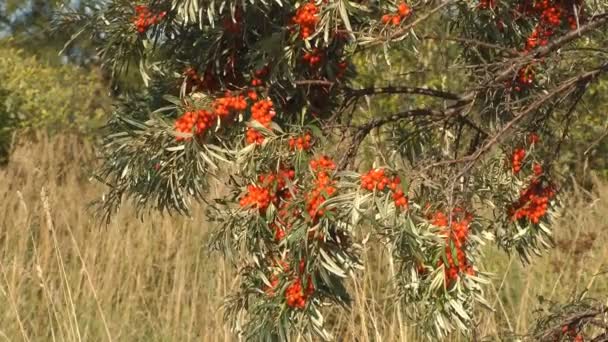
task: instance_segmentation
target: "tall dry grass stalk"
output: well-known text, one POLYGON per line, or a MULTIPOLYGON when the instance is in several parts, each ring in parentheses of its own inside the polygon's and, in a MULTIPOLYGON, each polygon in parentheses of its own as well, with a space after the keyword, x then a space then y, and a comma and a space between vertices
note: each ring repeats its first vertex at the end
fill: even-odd
MULTIPOLYGON (((195 209, 192 218, 174 217, 151 214, 143 221, 136 220, 133 208, 126 204, 109 226, 100 226, 87 210, 87 203, 101 195, 101 186, 89 180, 93 160, 92 145, 70 136, 61 136, 51 140, 45 138, 19 145, 8 168, 0 172, 0 332, 0 340, 15 341, 236 341, 225 326, 220 309, 223 298, 236 284, 234 270, 218 254, 209 254, 205 247, 209 232, 201 208, 195 209)), ((517 260, 488 248, 483 268, 497 275, 487 290, 495 310, 481 313, 475 333, 477 337, 497 340, 506 333, 523 334, 533 320, 539 296, 554 300, 564 300, 588 287, 590 296, 600 297, 608 295, 608 282, 603 274, 608 258, 608 185, 598 184, 593 202, 581 191, 573 193, 568 212, 556 227, 557 248, 524 269, 517 260)), ((351 310, 342 311, 330 318, 334 323, 334 336, 340 341, 416 341, 422 339, 405 320, 392 299, 393 289, 386 266, 393 264, 389 254, 382 246, 371 244, 364 254, 368 270, 350 285, 355 299, 351 310)))

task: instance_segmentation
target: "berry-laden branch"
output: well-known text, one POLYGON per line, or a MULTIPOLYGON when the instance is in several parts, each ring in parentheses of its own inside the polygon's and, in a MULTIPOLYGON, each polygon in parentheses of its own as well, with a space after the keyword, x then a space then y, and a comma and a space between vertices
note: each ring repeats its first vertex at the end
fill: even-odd
POLYGON ((529 335, 530 338, 538 341, 548 341, 563 340, 579 342, 586 341, 605 341, 608 334, 608 326, 603 323, 608 313, 608 307, 596 299, 583 299, 574 299, 571 303, 553 303, 549 309, 549 314, 545 317, 541 317, 536 323, 529 335))
POLYGON ((474 166, 476 161, 483 155, 489 151, 495 145, 517 124, 528 115, 537 110, 541 106, 552 98, 570 90, 575 87, 591 82, 599 77, 603 73, 608 72, 608 64, 604 64, 596 69, 570 79, 564 82, 558 87, 547 94, 541 97, 532 103, 519 113, 514 114, 514 118, 502 127, 502 129, 489 138, 481 147, 477 149, 475 153, 471 155, 454 162, 455 163, 468 162, 457 175, 454 179, 455 181, 464 175, 474 166))
POLYGON ((210 245, 224 252, 238 270, 238 288, 226 302, 226 317, 233 325, 235 335, 251 340, 332 339, 327 315, 351 304, 349 281, 366 271, 361 255, 366 243, 385 243, 396 261, 394 301, 430 336, 440 340, 457 331, 469 336, 483 299, 487 275, 481 267, 481 245, 492 243, 526 262, 552 245, 552 225, 560 210, 560 191, 568 185, 555 171, 554 142, 568 138, 567 129, 577 118, 577 97, 608 68, 600 51, 607 39, 604 28, 608 22, 604 5, 582 0, 536 0, 411 2, 399 1, 308 0, 303 2, 258 1, 138 1, 112 0, 78 15, 80 26, 102 43, 101 62, 119 76, 131 62, 138 65, 146 86, 132 94, 123 94, 104 132, 103 161, 97 176, 109 189, 100 206, 107 213, 115 212, 124 198, 134 200, 140 213, 151 208, 188 215, 194 200, 205 201, 208 221, 213 228, 210 245), (222 182, 222 193, 213 199, 209 187, 211 182, 222 182), (389 79, 395 72, 405 76, 402 82, 389 79))

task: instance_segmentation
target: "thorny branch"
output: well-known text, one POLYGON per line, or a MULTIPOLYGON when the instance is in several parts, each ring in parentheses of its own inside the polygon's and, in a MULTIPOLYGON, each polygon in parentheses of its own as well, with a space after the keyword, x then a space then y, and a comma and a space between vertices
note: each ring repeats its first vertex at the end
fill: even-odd
MULTIPOLYGON (((535 338, 540 341, 552 341, 555 336, 560 336, 562 333, 562 327, 565 326, 577 325, 581 323, 592 320, 597 317, 608 312, 608 307, 602 306, 597 308, 584 311, 573 314, 565 318, 558 323, 542 331, 535 335, 535 338)), ((597 337, 605 336, 607 334, 603 334, 597 337)), ((606 339, 600 339, 596 341, 603 341, 606 339)))

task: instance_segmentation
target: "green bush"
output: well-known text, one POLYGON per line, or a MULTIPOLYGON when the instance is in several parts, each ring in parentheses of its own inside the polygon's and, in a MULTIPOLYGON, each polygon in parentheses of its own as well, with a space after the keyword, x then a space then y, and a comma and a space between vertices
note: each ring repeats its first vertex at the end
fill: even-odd
POLYGON ((8 46, 2 46, 0 50, 0 78, 2 82, 0 86, 0 162, 5 162, 8 154, 10 140, 13 132, 26 132, 35 129, 44 129, 52 133, 66 130, 73 130, 87 134, 101 123, 110 105, 110 99, 105 89, 103 79, 99 71, 94 69, 84 69, 69 65, 52 66, 41 61, 35 57, 29 56, 21 50, 8 46))

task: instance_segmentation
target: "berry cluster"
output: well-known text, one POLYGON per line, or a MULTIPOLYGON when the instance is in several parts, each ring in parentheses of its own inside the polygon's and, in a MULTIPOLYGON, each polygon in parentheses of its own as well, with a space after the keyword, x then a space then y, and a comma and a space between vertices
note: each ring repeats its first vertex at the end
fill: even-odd
POLYGON ((549 202, 555 195, 555 190, 552 184, 547 184, 538 177, 534 177, 528 187, 523 190, 518 200, 509 207, 509 215, 513 221, 520 220, 528 220, 535 224, 539 223, 540 221, 546 214, 549 202))
MULTIPOLYGON (((212 104, 213 111, 212 112, 202 109, 194 111, 188 111, 175 121, 175 128, 177 132, 186 133, 192 133, 195 135, 202 135, 211 127, 216 123, 218 119, 223 119, 236 112, 241 112, 247 110, 247 103, 244 97, 241 95, 232 96, 231 94, 227 93, 225 97, 221 97, 214 100, 212 104)), ((190 140, 190 137, 177 137, 176 140, 190 140)), ((186 70, 190 75, 197 73, 192 69, 186 70)))
POLYGON ((539 176, 543 174, 543 169, 541 164, 535 163, 532 168, 535 176, 539 176))
POLYGON ((309 275, 307 283, 306 292, 302 285, 301 277, 297 277, 287 288, 285 292, 286 301, 288 306, 292 308, 304 309, 307 300, 309 296, 313 294, 315 289, 310 276, 309 275))
POLYGON ((259 131, 251 127, 247 129, 246 134, 246 140, 248 144, 255 144, 260 145, 264 142, 265 138, 264 137, 259 131))
MULTIPOLYGON (((461 272, 469 274, 474 274, 474 269, 468 262, 465 251, 466 247, 466 243, 469 235, 469 228, 473 219, 473 215, 459 208, 455 208, 452 213, 450 229, 445 231, 446 239, 446 245, 445 249, 446 259, 445 273, 446 285, 449 286, 456 280, 461 272), (456 251, 456 259, 454 259, 453 251, 456 251)), ((432 224, 439 227, 447 228, 449 223, 448 218, 443 212, 436 212, 432 220, 432 224)), ((443 265, 443 261, 439 260, 438 266, 443 265)))
POLYGON ((396 12, 393 14, 386 14, 382 16, 381 20, 383 24, 391 24, 395 26, 399 25, 403 20, 410 16, 411 12, 411 8, 404 2, 399 4, 396 12))
POLYGON ((336 74, 336 78, 340 79, 344 77, 345 74, 348 67, 348 62, 346 61, 341 61, 337 64, 338 68, 338 72, 336 74))
MULTIPOLYGON (((189 111, 184 113, 181 117, 176 120, 175 125, 175 129, 177 132, 198 135, 203 135, 209 128, 213 126, 217 119, 217 116, 213 113, 206 110, 199 110, 195 111, 189 111)), ((176 141, 189 140, 192 138, 190 136, 186 137, 178 136, 176 137, 176 141)))
MULTIPOLYGON (((251 109, 252 115, 252 119, 257 121, 263 126, 268 128, 273 118, 276 114, 274 110, 272 101, 268 100, 259 100, 253 104, 251 109)), ((255 129, 250 127, 246 133, 246 140, 248 144, 254 144, 252 143, 260 144, 264 141, 264 137, 260 132, 255 129)))
MULTIPOLYGON (((579 18, 583 18, 582 0, 521 0, 516 8, 512 10, 512 17, 516 19, 533 20, 536 24, 526 40, 522 52, 526 54, 541 46, 546 46, 552 37, 561 30, 566 29, 574 30, 578 27, 576 14, 579 18)), ((535 71, 532 65, 528 65, 519 69, 519 70, 513 86, 510 82, 506 82, 507 86, 518 92, 530 87, 535 83, 535 71)), ((477 8, 482 10, 495 9, 496 5, 496 0, 481 0, 477 8)), ((504 31, 504 24, 500 19, 497 23, 500 30, 504 31)))
POLYGON ((270 70, 268 66, 266 66, 261 69, 255 71, 254 76, 251 81, 251 85, 255 87, 262 86, 264 85, 264 81, 262 79, 268 75, 269 71, 270 70))
POLYGON ((515 149, 512 155, 512 170, 514 174, 520 173, 522 165, 522 162, 526 155, 526 153, 525 149, 521 148, 516 148, 518 149, 515 149))
POLYGON ((531 65, 529 65, 519 69, 516 81, 517 81, 517 85, 515 85, 514 90, 518 92, 524 89, 528 88, 532 86, 534 82, 536 73, 534 69, 531 65))
MULTIPOLYGON (((511 157, 512 172, 517 175, 521 171, 523 163, 527 153, 525 149, 520 147, 515 149, 511 157)), ((530 146, 534 146, 540 142, 540 138, 538 134, 531 132, 527 138, 527 142, 530 146)), ((534 164, 533 169, 534 173, 538 176, 538 175, 542 174, 542 168, 539 164, 534 164)))
POLYGON ((318 66, 321 62, 322 60, 322 56, 320 51, 318 48, 314 48, 311 52, 306 52, 303 57, 303 60, 307 63, 308 63, 309 67, 314 68, 318 66))
POLYGON ((401 181, 398 176, 394 176, 392 179, 386 175, 385 169, 373 169, 361 176, 361 188, 371 191, 377 190, 382 191, 389 190, 393 192, 392 196, 395 202, 395 206, 399 208, 408 209, 409 199, 399 187, 401 181))
POLYGON ((148 6, 142 5, 136 5, 135 8, 136 17, 133 20, 134 25, 139 33, 145 33, 150 26, 158 24, 166 15, 165 11, 160 12, 157 14, 152 14, 148 6))
POLYGON ((309 150, 312 146, 312 137, 309 133, 305 133, 304 135, 296 137, 291 137, 289 140, 289 146, 291 150, 304 151, 305 151, 309 150))
POLYGON ((319 9, 312 0, 311 1, 299 7, 295 15, 292 19, 292 22, 297 25, 299 25, 300 31, 300 36, 302 39, 306 39, 315 32, 317 24, 319 20, 318 13, 319 13, 319 9))
POLYGON ((186 93, 190 93, 195 90, 206 91, 213 91, 217 89, 219 84, 217 80, 213 74, 210 67, 207 68, 202 78, 199 74, 196 69, 192 67, 187 67, 183 74, 186 80, 186 93))
POLYGON ((533 132, 528 135, 527 140, 530 145, 534 145, 539 143, 540 141, 540 137, 535 133, 533 132))
MULTIPOLYGON (((295 275, 291 274, 291 278, 293 279, 285 291, 285 298, 288 306, 295 309, 304 309, 308 298, 314 294, 315 288, 310 275, 306 276, 307 282, 305 289, 302 283, 302 276, 304 276, 305 268, 305 261, 300 259, 299 266, 299 273, 295 275)), ((279 283, 279 278, 276 272, 270 277, 270 286, 267 287, 265 291, 269 296, 274 296, 275 290, 279 283)), ((289 264, 288 264, 283 260, 279 260, 277 265, 281 272, 286 273, 290 272, 289 264)))
POLYGON ((527 52, 539 46, 543 46, 547 45, 550 38, 554 35, 557 30, 565 24, 568 28, 573 30, 577 28, 576 18, 573 12, 576 5, 571 3, 569 6, 568 1, 548 0, 536 0, 533 4, 528 0, 519 6, 518 10, 527 16, 538 18, 538 23, 526 41, 524 51, 527 52))
POLYGON ((478 7, 478 9, 484 10, 487 9, 494 9, 496 5, 496 0, 480 0, 478 7))
POLYGON ((265 187, 261 186, 251 185, 247 185, 247 193, 241 198, 239 202, 240 206, 244 208, 249 207, 257 208, 261 213, 265 212, 271 202, 276 202, 276 196, 272 195, 269 189, 265 187))
POLYGON ((245 97, 241 95, 237 95, 233 96, 231 94, 227 93, 225 97, 218 98, 214 101, 212 106, 215 113, 218 117, 222 118, 226 117, 231 114, 237 112, 244 112, 247 108, 247 103, 245 97))
MULTIPOLYGON (((563 336, 568 336, 570 341, 575 342, 584 342, 584 337, 582 333, 578 333, 576 328, 573 324, 572 326, 568 325, 564 325, 561 331, 563 336)), ((558 337, 556 337, 555 341, 562 340, 558 337)))
POLYGON ((334 181, 332 181, 329 172, 335 170, 336 166, 335 164, 328 156, 320 156, 322 157, 310 161, 310 166, 315 174, 314 188, 306 197, 306 209, 312 220, 314 222, 325 213, 323 209, 319 209, 326 200, 328 198, 335 194, 336 190, 334 186, 334 181))
POLYGON ((287 180, 293 180, 295 177, 295 170, 287 168, 281 168, 278 173, 272 173, 263 174, 258 176, 258 185, 248 185, 246 194, 239 201, 240 206, 244 208, 257 208, 262 215, 271 203, 275 205, 279 205, 279 200, 283 200, 289 197, 289 191, 287 191, 287 180))

